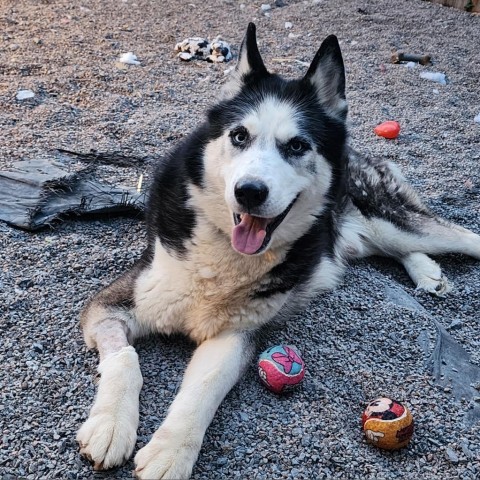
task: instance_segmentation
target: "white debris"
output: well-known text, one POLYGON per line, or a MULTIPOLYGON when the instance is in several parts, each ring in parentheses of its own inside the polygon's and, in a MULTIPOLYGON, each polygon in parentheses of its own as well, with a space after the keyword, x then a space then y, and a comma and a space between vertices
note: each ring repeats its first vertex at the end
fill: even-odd
POLYGON ((480 112, 478 115, 474 117, 474 121, 475 123, 479 123, 480 125, 480 112))
POLYGON ((432 90, 434 94, 439 94, 439 90, 438 89, 434 89, 432 90))
POLYGON ((353 40, 351 41, 351 45, 356 45, 359 43, 357 41, 353 40))
POLYGON ((294 25, 290 22, 285 22, 285 29, 291 29, 293 26, 294 25))
POLYGON ((288 38, 293 39, 299 38, 302 35, 298 34, 289 33, 288 38))
POLYGON ((28 89, 24 90, 20 90, 17 92, 16 99, 19 100, 24 100, 34 98, 35 94, 34 92, 28 89))
POLYGON ((137 184, 137 192, 140 193, 141 193, 142 189, 143 179, 144 178, 143 173, 139 176, 137 184))
POLYGON ((411 70, 415 69, 416 65, 416 63, 412 61, 410 62, 408 62, 405 64, 406 68, 411 69, 411 70))
POLYGON ((120 56, 119 62, 126 64, 133 65, 140 65, 140 63, 137 58, 137 56, 131 52, 127 52, 129 53, 125 53, 120 56))
POLYGON ((265 12, 271 10, 271 8, 272 8, 270 4, 262 4, 260 8, 261 8, 261 10, 265 12))
POLYGON ((446 85, 446 78, 445 74, 438 72, 420 72, 420 77, 425 79, 439 83, 443 85, 446 85))

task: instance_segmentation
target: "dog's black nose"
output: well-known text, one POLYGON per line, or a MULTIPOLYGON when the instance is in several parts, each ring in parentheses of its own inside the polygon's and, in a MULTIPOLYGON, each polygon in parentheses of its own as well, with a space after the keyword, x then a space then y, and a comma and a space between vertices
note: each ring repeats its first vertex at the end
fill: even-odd
POLYGON ((269 190, 267 186, 263 182, 257 181, 246 181, 237 183, 234 191, 236 199, 240 205, 246 207, 248 211, 253 208, 257 207, 263 204, 268 196, 269 190))

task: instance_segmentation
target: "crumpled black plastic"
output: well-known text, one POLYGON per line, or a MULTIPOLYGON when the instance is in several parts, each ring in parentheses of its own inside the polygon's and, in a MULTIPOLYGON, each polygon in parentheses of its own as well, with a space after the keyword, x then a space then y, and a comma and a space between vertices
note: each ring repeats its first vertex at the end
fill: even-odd
POLYGON ((429 359, 428 364, 431 372, 434 377, 437 384, 446 387, 450 387, 456 400, 470 400, 470 406, 465 415, 464 423, 468 425, 474 424, 480 420, 480 403, 473 400, 475 398, 480 396, 480 392, 474 387, 480 385, 480 367, 472 363, 471 359, 468 353, 446 330, 443 326, 434 320, 437 330, 437 336, 434 349, 429 359))
POLYGON ((419 302, 400 287, 393 288, 386 285, 385 290, 386 298, 393 303, 407 309, 425 314, 435 324, 437 333, 433 349, 430 355, 430 343, 427 330, 422 330, 418 338, 419 343, 426 356, 426 369, 433 377, 436 384, 444 388, 449 387, 456 401, 463 399, 470 402, 465 414, 463 421, 465 425, 470 426, 480 421, 480 403, 474 400, 480 397, 480 393, 477 389, 480 384, 480 367, 472 363, 470 356, 463 346, 455 340, 439 322, 435 320, 419 302))
POLYGON ((145 193, 140 193, 136 190, 108 185, 95 180, 96 165, 92 164, 84 166, 75 172, 71 167, 67 158, 60 157, 54 160, 37 159, 18 161, 8 170, 0 171, 0 219, 13 226, 32 231, 51 225, 71 214, 79 215, 88 214, 121 213, 129 213, 143 211, 145 202, 145 193))

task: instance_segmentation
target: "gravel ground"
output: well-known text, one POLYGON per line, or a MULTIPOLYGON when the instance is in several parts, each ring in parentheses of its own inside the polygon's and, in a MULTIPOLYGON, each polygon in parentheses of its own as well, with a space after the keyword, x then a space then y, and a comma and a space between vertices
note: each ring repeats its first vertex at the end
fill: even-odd
MULTIPOLYGON (((248 21, 257 22, 260 46, 268 66, 287 77, 301 74, 314 54, 322 39, 331 32, 338 35, 346 59, 352 145, 366 152, 384 155, 400 164, 408 178, 421 190, 432 209, 453 221, 479 231, 479 196, 480 126, 472 121, 480 111, 478 84, 480 76, 479 17, 418 0, 386 2, 367 0, 287 2, 283 8, 272 7, 268 17, 260 12, 260 2, 225 0, 193 5, 173 1, 117 0, 3 0, 0 5, 0 168, 20 159, 52 156, 55 148, 122 153, 157 158, 194 127, 225 79, 226 64, 180 63, 172 52, 175 43, 191 35, 222 36, 231 42, 236 53, 248 21), (417 53, 431 52, 435 65, 411 69, 388 63, 394 47, 417 53), (375 138, 371 128, 385 119, 397 119, 403 128, 398 142, 375 138), (121 68, 115 63, 121 53, 135 52, 142 65, 121 68), (420 79, 420 71, 438 71, 447 74, 447 86, 420 79), (17 101, 18 89, 32 89, 36 95, 32 100, 17 101)), ((295 343, 303 352, 308 369, 303 387, 286 397, 278 398, 261 387, 253 364, 245 378, 227 397, 208 431, 192 478, 273 479, 295 478, 388 479, 478 479, 480 475, 480 427, 464 420, 473 403, 467 399, 455 402, 449 389, 436 386, 426 367, 427 352, 418 343, 419 334, 435 342, 434 319, 443 324, 464 347, 478 366, 480 362, 480 265, 469 258, 446 256, 440 260, 455 289, 443 300, 415 291, 403 268, 390 261, 375 259, 352 266, 341 288, 316 299, 306 311, 283 330, 271 331, 266 343, 295 343), (385 394, 406 402, 415 416, 417 431, 409 448, 395 453, 382 452, 366 444, 359 428, 360 413, 369 399, 385 394), (403 307, 414 298, 420 307, 403 307)), ((94 477, 90 465, 79 457, 74 439, 77 428, 86 417, 94 395, 96 354, 86 351, 78 324, 79 311, 87 299, 132 264, 146 244, 142 221, 134 218, 91 220, 73 219, 41 233, 29 234, 0 224, 1 405, 0 477, 84 479, 94 477)), ((193 346, 180 338, 153 338, 138 344, 145 383, 142 393, 138 449, 145 444, 166 413, 193 346)), ((131 168, 101 167, 98 174, 111 181, 134 185, 143 167, 131 168)), ((133 462, 123 467, 94 478, 130 478, 133 462)))

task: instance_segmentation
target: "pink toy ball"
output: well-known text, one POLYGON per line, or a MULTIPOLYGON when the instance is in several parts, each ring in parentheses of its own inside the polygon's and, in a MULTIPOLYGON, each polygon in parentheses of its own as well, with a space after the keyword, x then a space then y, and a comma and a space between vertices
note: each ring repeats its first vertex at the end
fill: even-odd
POLYGON ((305 365, 300 353, 296 347, 289 345, 278 345, 265 350, 260 356, 258 362, 258 370, 261 381, 271 391, 278 394, 290 391, 300 384, 304 377, 305 371, 305 365))

